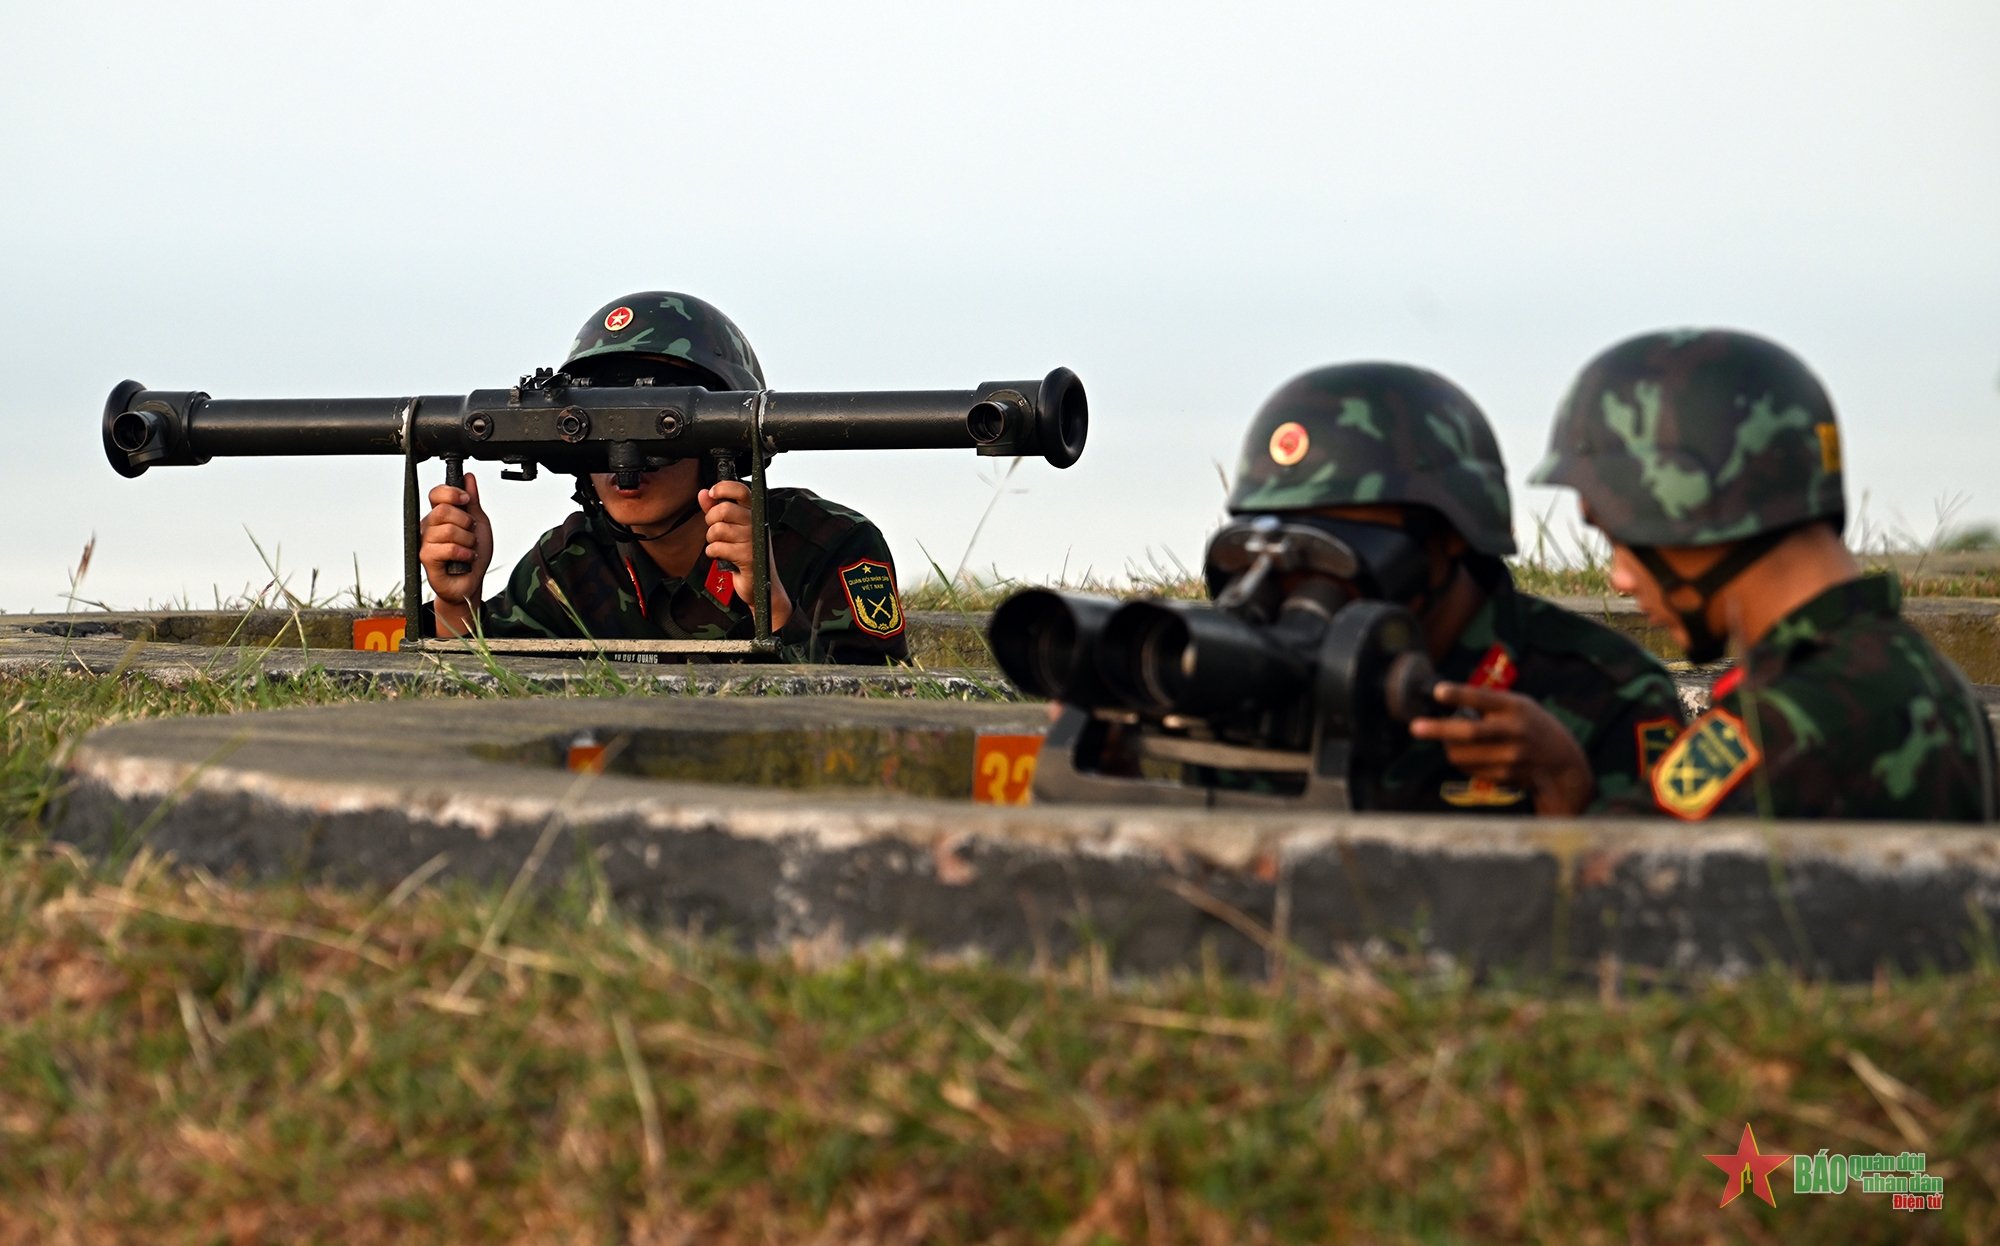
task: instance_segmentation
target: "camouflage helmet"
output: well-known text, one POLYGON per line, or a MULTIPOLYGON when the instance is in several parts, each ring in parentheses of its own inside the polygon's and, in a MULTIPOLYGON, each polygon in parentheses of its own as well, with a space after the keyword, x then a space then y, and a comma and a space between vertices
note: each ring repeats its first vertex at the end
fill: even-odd
POLYGON ((1320 368, 1297 377, 1275 392, 1251 421, 1227 505, 1232 514, 1291 511, 1364 504, 1420 505, 1440 512, 1474 550, 1497 557, 1514 554, 1510 503, 1498 444, 1482 412, 1467 394, 1442 376, 1412 366, 1389 363, 1358 363, 1320 368))
POLYGON ((669 291, 646 291, 614 300, 593 313, 578 332, 561 369, 574 375, 589 375, 595 365, 583 361, 628 358, 645 358, 678 362, 679 366, 699 371, 726 390, 756 390, 766 387, 760 363, 741 331, 727 315, 700 298, 669 291))
POLYGON ((1557 412, 1549 454, 1530 476, 1533 483, 1575 487, 1596 525, 1625 546, 1703 546, 1735 542, 1824 518, 1840 529, 1845 511, 1839 438, 1831 402, 1820 382, 1799 359, 1777 344, 1749 334, 1723 330, 1688 330, 1640 335, 1602 352, 1582 370, 1557 412))

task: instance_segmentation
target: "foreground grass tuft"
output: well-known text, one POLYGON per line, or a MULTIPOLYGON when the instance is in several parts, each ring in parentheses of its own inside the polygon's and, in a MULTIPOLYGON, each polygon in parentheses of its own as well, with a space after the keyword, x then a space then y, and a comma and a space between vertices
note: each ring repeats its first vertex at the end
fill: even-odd
POLYGON ((1982 1038, 2000 1017, 2000 973, 1839 989, 1768 977, 1730 987, 1600 1000, 1345 968, 1269 986, 1199 977, 1114 986, 1088 961, 1032 975, 879 953, 828 964, 816 955, 756 958, 630 925, 583 893, 523 915, 484 953, 494 896, 425 890, 401 899, 305 887, 241 889, 142 857, 111 878, 56 847, 9 850, 0 875, 0 1241, 468 1241, 1692 1241, 1899 1240, 1919 1225, 1876 1196, 1799 1197, 1781 1172, 1779 1206, 1716 1207, 1721 1178, 1700 1156, 1730 1149, 1747 1119, 1766 1150, 1927 1151, 1948 1201, 1920 1227, 1978 1240, 1999 1231, 1991 1182, 2000 1165, 2000 1048, 1982 1038))
POLYGON ((0 678, 0 744, 0 839, 25 824, 32 825, 59 790, 60 768, 70 748, 94 726, 133 719, 195 714, 222 714, 294 705, 306 705, 394 696, 393 691, 341 683, 321 673, 279 682, 261 677, 253 662, 219 663, 214 676, 169 683, 141 675, 102 677, 67 671, 43 671, 28 676, 0 678))

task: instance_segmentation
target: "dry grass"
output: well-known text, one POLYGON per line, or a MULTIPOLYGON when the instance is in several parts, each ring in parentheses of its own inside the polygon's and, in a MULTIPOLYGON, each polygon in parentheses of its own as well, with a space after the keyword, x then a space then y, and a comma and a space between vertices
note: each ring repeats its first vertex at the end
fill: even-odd
MULTIPOLYGON (((1898 574, 1905 597, 2000 598, 2000 555, 1959 556, 1861 555, 1863 567, 1898 574)), ((1611 585, 1608 563, 1602 559, 1563 560, 1528 558, 1510 560, 1508 565, 1518 588, 1543 597, 1618 597, 1611 585)), ((963 577, 949 586, 934 576, 905 591, 905 605, 912 610, 988 611, 1016 590, 1043 585, 1002 578, 963 577)), ((1100 593, 1120 597, 1149 593, 1177 599, 1206 600, 1208 591, 1199 576, 1169 574, 1051 585, 1067 591, 1100 593)))
POLYGON ((1991 1183, 2000 1169, 2000 1048, 1983 1038, 2000 1018, 2000 973, 1842 989, 1768 978, 1737 986, 1602 999, 1331 968, 1273 988, 1209 977, 1111 987, 1087 961, 1039 976, 875 954, 836 964, 737 956, 706 942, 633 928, 582 893, 519 917, 502 944, 480 951, 495 897, 422 891, 384 912, 383 897, 308 888, 240 889, 139 859, 111 878, 53 848, 12 852, 0 876, 0 1242, 523 1241, 1661 1241, 1901 1240, 1918 1226, 1981 1241, 2000 1231, 1991 1183), (1797 1197, 1781 1173, 1780 1206, 1715 1208, 1721 1178, 1701 1154, 1729 1150, 1746 1119, 1766 1149, 1927 1150, 1948 1206, 1920 1225, 1875 1196, 1797 1197))

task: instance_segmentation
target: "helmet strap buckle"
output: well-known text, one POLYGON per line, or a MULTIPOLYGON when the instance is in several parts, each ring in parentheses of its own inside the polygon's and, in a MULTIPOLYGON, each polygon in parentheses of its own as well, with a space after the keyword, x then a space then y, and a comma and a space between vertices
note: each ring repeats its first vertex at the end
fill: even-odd
POLYGON ((1720 659, 1726 650, 1727 634, 1712 627, 1707 617, 1714 595, 1785 539, 1792 530, 1782 529, 1754 535, 1734 544, 1719 560, 1695 577, 1686 577, 1670 565, 1656 546, 1631 546, 1632 553, 1658 584, 1664 605, 1676 615, 1688 636, 1687 657, 1693 663, 1708 663, 1720 659))

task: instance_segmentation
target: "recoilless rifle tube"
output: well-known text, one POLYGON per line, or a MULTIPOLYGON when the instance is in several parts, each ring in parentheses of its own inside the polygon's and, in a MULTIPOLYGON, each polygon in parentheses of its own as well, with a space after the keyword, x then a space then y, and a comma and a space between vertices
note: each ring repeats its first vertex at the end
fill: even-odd
POLYGON ((122 476, 133 477, 156 465, 197 465, 219 456, 382 454, 504 461, 568 474, 638 471, 718 451, 931 448, 969 448, 988 456, 1040 456, 1058 468, 1071 466, 1083 451, 1089 420, 1082 382, 1069 369, 1058 368, 1039 381, 989 382, 967 390, 819 392, 712 391, 694 387, 599 387, 545 371, 511 388, 409 398, 215 399, 200 391, 153 391, 132 380, 114 387, 104 409, 102 436, 107 459, 122 476))
MULTIPOLYGON (((984 456, 1040 456, 1059 469, 1078 461, 1087 437, 1088 407, 1082 382, 1067 368, 1056 368, 1039 381, 988 382, 967 390, 816 392, 718 391, 682 386, 601 386, 544 368, 509 388, 400 398, 216 399, 201 391, 154 391, 130 379, 114 387, 104 406, 101 436, 113 470, 129 478, 161 465, 199 465, 215 457, 380 454, 405 458, 405 630, 416 637, 421 627, 417 461, 443 459, 448 483, 461 487, 465 459, 508 463, 502 478, 532 479, 539 468, 566 475, 613 473, 625 484, 647 470, 707 456, 721 479, 737 479, 737 460, 748 464, 753 566, 768 562, 765 466, 770 455, 793 450, 968 448, 984 456)), ((770 632, 770 577, 758 575, 753 592, 756 636, 752 641, 660 641, 655 645, 699 648, 704 655, 774 656, 779 649, 770 632)), ((467 564, 447 563, 447 574, 464 574, 467 564)))

